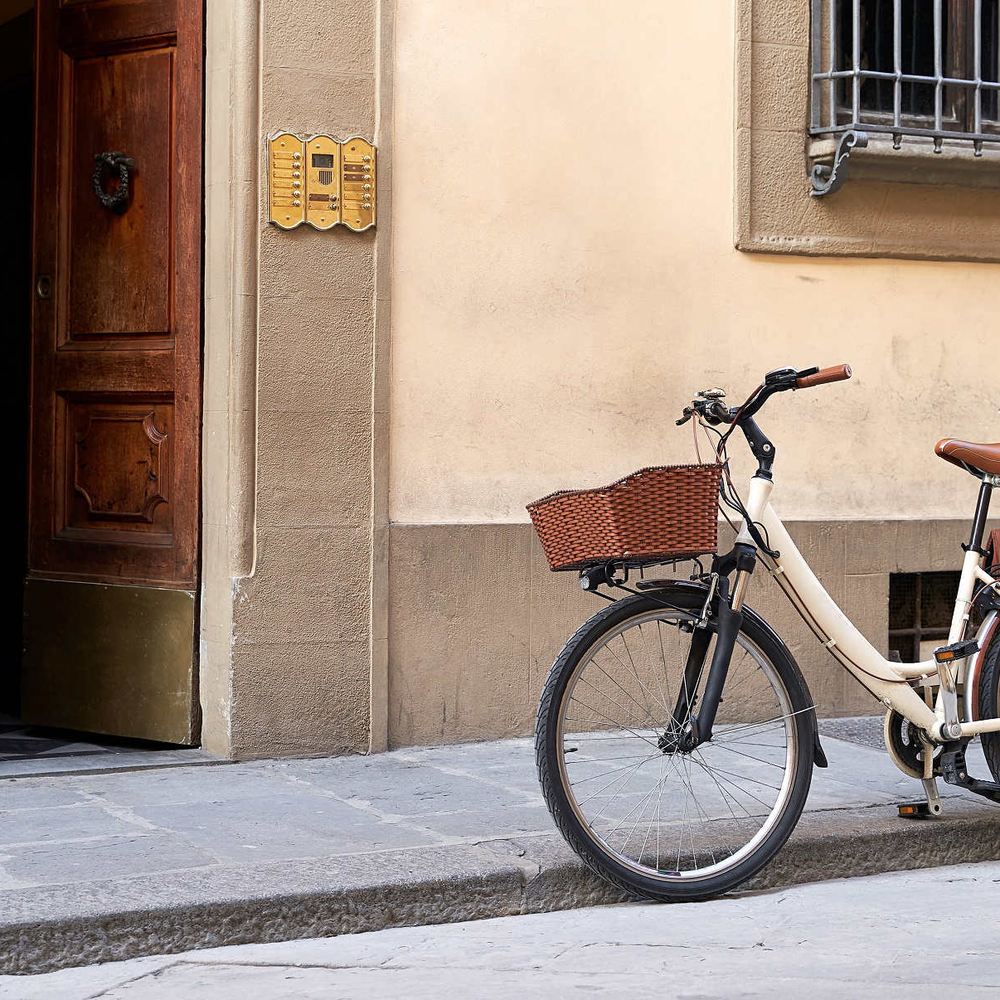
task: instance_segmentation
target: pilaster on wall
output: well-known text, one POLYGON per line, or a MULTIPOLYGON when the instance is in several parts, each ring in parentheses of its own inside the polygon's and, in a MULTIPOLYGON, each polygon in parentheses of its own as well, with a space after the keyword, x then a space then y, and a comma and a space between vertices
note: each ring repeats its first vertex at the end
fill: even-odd
POLYGON ((203 748, 224 757, 231 753, 234 580, 250 572, 253 564, 254 516, 259 179, 257 165, 257 138, 259 114, 259 8, 256 0, 206 0, 205 131, 205 205, 201 585, 199 672, 203 748))
MULTIPOLYGON (((259 40, 238 52, 230 45, 228 83, 236 83, 239 58, 253 62, 256 109, 220 127, 239 146, 250 176, 228 188, 243 197, 253 239, 240 255, 232 237, 216 260, 212 237, 227 226, 221 215, 222 191, 209 198, 207 286, 232 289, 228 344, 224 344, 222 310, 206 308, 206 395, 219 395, 218 419, 205 427, 205 521, 202 666, 205 747, 236 758, 317 753, 362 752, 385 745, 386 419, 388 270, 388 228, 391 13, 374 0, 321 0, 307 6, 300 0, 264 0, 249 19, 259 26, 259 40), (286 233, 267 224, 264 138, 276 131, 373 137, 378 148, 379 227, 360 234, 339 227, 323 233, 306 226, 286 233), (240 326, 232 320, 251 301, 254 321, 240 326), (253 275, 239 294, 236 272, 253 275), (240 443, 248 432, 253 447, 240 453, 240 443), (224 358, 211 365, 215 342, 224 358), (252 354, 253 366, 238 364, 252 354)), ((220 119, 225 89, 209 101, 220 119)), ((225 175, 221 156, 211 178, 225 175)), ((211 110, 206 141, 213 143, 211 110)))

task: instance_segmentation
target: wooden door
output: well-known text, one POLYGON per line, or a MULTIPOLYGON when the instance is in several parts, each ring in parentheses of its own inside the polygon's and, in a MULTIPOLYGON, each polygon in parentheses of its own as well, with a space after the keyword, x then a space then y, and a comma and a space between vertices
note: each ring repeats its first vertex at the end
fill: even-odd
POLYGON ((37 19, 31 442, 28 569, 22 711, 29 722, 189 743, 195 738, 193 661, 199 506, 202 168, 202 0, 38 0, 37 19), (127 156, 128 199, 123 199, 120 166, 96 159, 106 153, 127 156))

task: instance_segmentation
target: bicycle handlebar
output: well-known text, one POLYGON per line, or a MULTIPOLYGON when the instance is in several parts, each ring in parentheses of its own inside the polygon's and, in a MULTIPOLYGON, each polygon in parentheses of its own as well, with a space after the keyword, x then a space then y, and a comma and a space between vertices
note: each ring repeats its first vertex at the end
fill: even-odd
POLYGON ((853 374, 850 365, 844 364, 820 370, 806 376, 797 378, 795 382, 795 388, 799 389, 806 388, 828 383, 850 379, 853 374))
POLYGON ((720 423, 735 424, 751 419, 771 396, 778 392, 806 388, 849 379, 852 375, 851 367, 847 364, 822 369, 810 368, 799 371, 793 368, 776 369, 766 374, 763 381, 740 406, 728 410, 719 397, 724 395, 721 390, 707 390, 699 393, 697 398, 684 410, 681 418, 675 422, 680 426, 697 414, 709 424, 716 425, 720 423))

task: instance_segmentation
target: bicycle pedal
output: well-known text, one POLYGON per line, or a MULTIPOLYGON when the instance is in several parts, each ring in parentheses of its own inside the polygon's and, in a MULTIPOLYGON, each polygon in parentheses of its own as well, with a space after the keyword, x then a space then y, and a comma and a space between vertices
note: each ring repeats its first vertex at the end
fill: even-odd
POLYGON ((902 803, 898 804, 898 813, 900 817, 917 819, 928 818, 932 815, 928 804, 925 800, 920 802, 902 803))

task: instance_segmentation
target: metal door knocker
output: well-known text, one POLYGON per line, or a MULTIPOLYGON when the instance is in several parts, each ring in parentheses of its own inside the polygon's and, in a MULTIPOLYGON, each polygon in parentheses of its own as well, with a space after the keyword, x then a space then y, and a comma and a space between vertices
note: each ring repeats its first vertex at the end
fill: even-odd
POLYGON ((129 206, 129 171, 134 165, 133 159, 122 152, 104 152, 95 155, 95 167, 92 180, 94 192, 103 207, 118 214, 123 214, 129 206), (112 173, 117 172, 119 185, 110 195, 104 191, 104 179, 105 167, 112 173))

